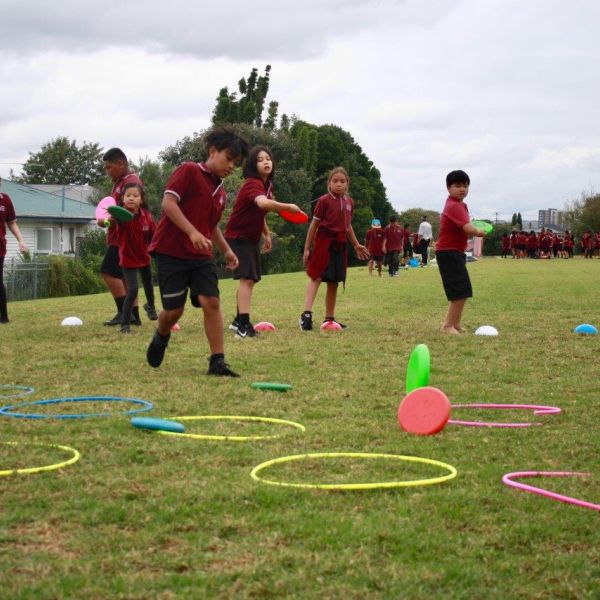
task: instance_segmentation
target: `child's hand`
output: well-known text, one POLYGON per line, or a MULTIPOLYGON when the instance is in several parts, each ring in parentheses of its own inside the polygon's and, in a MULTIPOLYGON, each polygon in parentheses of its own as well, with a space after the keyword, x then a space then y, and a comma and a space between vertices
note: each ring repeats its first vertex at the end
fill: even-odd
POLYGON ((210 251, 212 250, 212 241, 208 239, 202 234, 198 231, 194 229, 194 232, 189 235, 189 238, 195 248, 199 250, 210 251))
POLYGON ((476 234, 477 237, 484 237, 486 235, 485 231, 481 230, 478 230, 476 234))
POLYGON ((308 263, 310 256, 310 251, 309 249, 305 249, 303 255, 303 261, 304 267, 306 267, 308 263))
POLYGON ((361 260, 368 260, 370 256, 368 249, 364 246, 360 244, 359 243, 356 247, 355 245, 355 250, 357 257, 361 260))
POLYGON ((304 212, 295 204, 287 204, 286 210, 287 210, 293 213, 299 213, 304 212))
POLYGON ((225 252, 224 256, 226 260, 226 268, 230 270, 236 269, 239 265, 239 261, 237 257, 233 251, 230 249, 225 252))
POLYGON ((267 253, 271 251, 272 249, 272 238, 270 234, 268 236, 264 236, 263 239, 262 251, 263 253, 267 253))

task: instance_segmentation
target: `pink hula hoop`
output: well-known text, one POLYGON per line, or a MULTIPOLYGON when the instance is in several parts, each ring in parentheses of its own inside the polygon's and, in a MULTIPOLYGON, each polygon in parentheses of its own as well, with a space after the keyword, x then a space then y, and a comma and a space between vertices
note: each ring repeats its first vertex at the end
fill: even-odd
POLYGON ((517 477, 528 477, 545 476, 547 477, 562 476, 566 477, 571 476, 586 476, 590 475, 589 473, 575 472, 554 472, 524 471, 509 473, 504 475, 502 481, 505 485, 528 492, 540 495, 549 498, 557 500, 561 502, 598 511, 600 511, 600 505, 581 500, 549 491, 544 489, 513 481, 512 478, 517 477))
MULTIPOLYGON (((453 404, 451 408, 453 411, 455 408, 508 409, 521 409, 532 410, 534 415, 556 414, 561 413, 561 409, 557 407, 537 405, 521 404, 453 404)), ((476 427, 493 427, 516 428, 529 427, 533 425, 542 425, 542 423, 533 423, 529 422, 521 423, 503 423, 475 421, 469 421, 449 419, 447 423, 451 424, 476 427)))

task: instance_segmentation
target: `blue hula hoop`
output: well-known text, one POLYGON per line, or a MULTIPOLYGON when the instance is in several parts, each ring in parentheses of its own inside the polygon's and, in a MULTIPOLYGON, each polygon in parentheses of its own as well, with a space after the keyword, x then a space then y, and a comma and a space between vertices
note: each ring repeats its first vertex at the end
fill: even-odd
POLYGON ((129 415, 149 411, 153 408, 153 404, 148 401, 136 398, 131 398, 107 396, 83 396, 78 397, 46 399, 22 403, 6 406, 0 408, 0 416, 6 416, 18 418, 33 419, 80 419, 94 417, 103 417, 119 415, 129 415), (55 414, 13 412, 14 410, 27 406, 41 406, 71 402, 91 402, 93 401, 106 401, 127 402, 142 406, 140 408, 119 412, 89 413, 76 413, 55 414))
POLYGON ((5 384, 0 384, 0 399, 5 399, 18 398, 30 395, 35 391, 35 388, 28 386, 15 385, 5 384), (6 389, 7 390, 22 390, 18 392, 11 394, 5 394, 1 391, 6 389))

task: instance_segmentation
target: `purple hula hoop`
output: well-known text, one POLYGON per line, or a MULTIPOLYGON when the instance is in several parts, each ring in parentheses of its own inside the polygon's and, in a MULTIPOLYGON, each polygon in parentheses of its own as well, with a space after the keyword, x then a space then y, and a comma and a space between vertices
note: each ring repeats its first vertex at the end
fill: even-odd
MULTIPOLYGON (((453 410, 457 408, 504 409, 521 409, 532 410, 535 415, 557 414, 561 413, 561 409, 557 407, 537 405, 521 404, 453 404, 451 408, 453 410)), ((542 423, 533 423, 529 422, 521 423, 499 423, 493 422, 471 421, 458 420, 454 419, 449 419, 447 423, 451 424, 476 427, 493 427, 518 428, 529 427, 533 425, 542 425, 542 423)))
POLYGON ((556 493, 551 491, 521 483, 512 481, 512 477, 529 477, 544 476, 548 477, 559 476, 586 476, 590 473, 574 472, 554 472, 525 471, 521 472, 516 472, 505 474, 501 481, 508 486, 511 487, 560 501, 561 502, 595 510, 600 512, 600 505, 592 503, 556 493))

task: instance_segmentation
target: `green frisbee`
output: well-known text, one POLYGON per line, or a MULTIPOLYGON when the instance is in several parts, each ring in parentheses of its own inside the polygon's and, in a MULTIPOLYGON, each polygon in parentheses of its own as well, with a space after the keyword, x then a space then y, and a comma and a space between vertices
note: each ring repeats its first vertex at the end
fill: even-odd
POLYGON ((267 390, 285 392, 292 389, 293 386, 291 384, 272 382, 255 382, 251 384, 252 388, 263 390, 267 390))
POLYGON ((134 217, 133 213, 121 206, 113 205, 115 206, 109 206, 107 209, 111 216, 118 220, 122 222, 127 222, 131 221, 134 217))
POLYGON ((475 228, 483 230, 486 234, 492 233, 493 229, 493 228, 492 224, 487 222, 488 221, 477 220, 473 220, 471 223, 475 228))
POLYGON ((430 370, 430 354, 427 345, 423 344, 418 344, 413 350, 409 358, 406 374, 406 394, 418 388, 429 386, 430 370))

